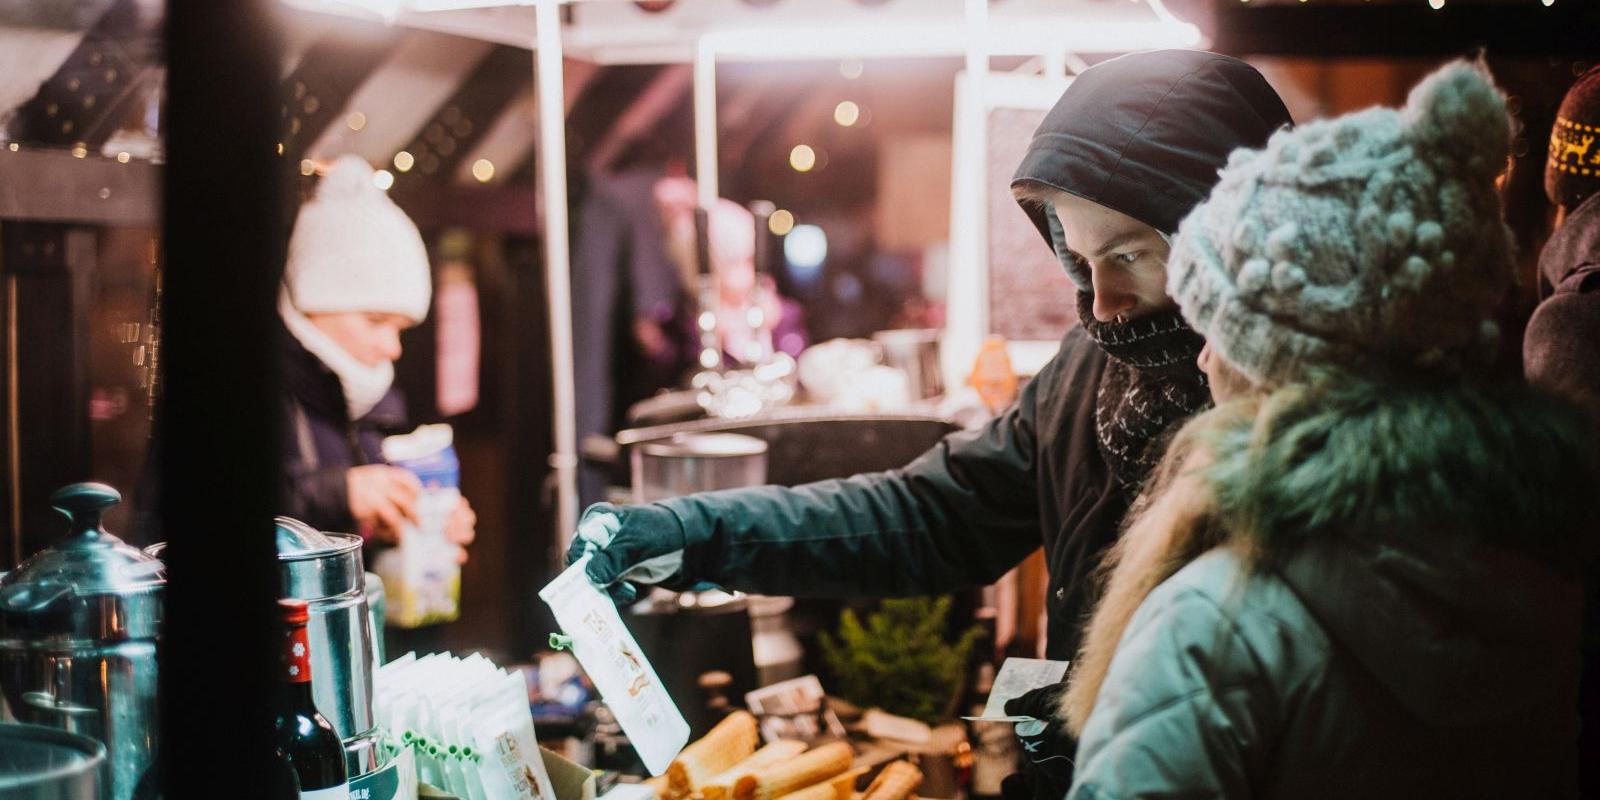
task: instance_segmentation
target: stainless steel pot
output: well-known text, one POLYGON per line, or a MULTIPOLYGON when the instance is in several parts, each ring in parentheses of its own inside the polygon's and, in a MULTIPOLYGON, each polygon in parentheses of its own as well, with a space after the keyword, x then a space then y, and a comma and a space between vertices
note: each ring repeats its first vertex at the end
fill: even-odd
MULTIPOLYGON (((374 622, 368 611, 360 538, 350 534, 322 532, 297 520, 281 516, 275 519, 277 548, 283 597, 308 601, 310 618, 307 629, 311 650, 313 698, 318 710, 329 720, 345 744, 348 772, 352 778, 372 772, 381 766, 372 702, 374 622)), ((166 545, 162 543, 147 548, 146 553, 159 556, 166 545)))
POLYGON ((103 510, 121 501, 116 490, 103 484, 80 482, 52 494, 51 505, 70 519, 70 532, 61 543, 37 554, 0 580, 0 687, 13 714, 21 721, 85 735, 104 744, 108 766, 106 798, 127 800, 153 760, 157 730, 157 646, 165 581, 163 565, 101 528, 103 510))
POLYGON ((753 437, 734 434, 710 433, 680 433, 668 439, 641 443, 633 446, 631 456, 633 494, 635 503, 645 503, 664 498, 720 489, 763 485, 766 481, 766 443, 753 437))
POLYGON ((106 763, 106 748, 98 740, 48 727, 20 724, 0 724, 0 796, 12 800, 100 800, 106 763))
POLYGON ((368 611, 360 537, 349 534, 322 532, 289 517, 276 518, 278 554, 284 597, 308 600, 310 619, 307 630, 311 647, 313 697, 319 711, 328 719, 345 743, 350 777, 367 774, 381 766, 372 705, 373 623, 368 611))

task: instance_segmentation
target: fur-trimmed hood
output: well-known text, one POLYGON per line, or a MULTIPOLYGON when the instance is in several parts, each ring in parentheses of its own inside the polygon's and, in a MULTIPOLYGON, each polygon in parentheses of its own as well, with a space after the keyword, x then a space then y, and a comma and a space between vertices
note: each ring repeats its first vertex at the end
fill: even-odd
POLYGON ((1189 465, 1131 522, 1079 660, 1083 672, 1064 710, 1078 727, 1087 718, 1110 654, 1133 612, 1150 590, 1208 548, 1225 545, 1244 549, 1254 569, 1273 572, 1285 582, 1328 635, 1368 671, 1377 684, 1418 718, 1440 726, 1479 724, 1513 715, 1533 699, 1575 689, 1559 678, 1575 671, 1577 624, 1580 590, 1576 575, 1592 554, 1581 509, 1597 475, 1595 454, 1583 445, 1594 440, 1580 416, 1561 402, 1523 390, 1384 384, 1328 377, 1315 388, 1293 387, 1224 406, 1192 422, 1174 448, 1190 452, 1189 465))
POLYGON ((1484 687, 1520 687, 1521 692, 1570 691, 1540 677, 1571 673, 1571 664, 1552 664, 1553 643, 1574 641, 1577 619, 1545 610, 1577 607, 1578 582, 1554 579, 1552 565, 1572 567, 1586 556, 1579 505, 1596 472, 1579 419, 1557 402, 1524 392, 1442 386, 1403 386, 1334 381, 1320 390, 1280 393, 1283 409, 1252 431, 1218 437, 1214 469, 1221 514, 1233 535, 1248 537, 1334 639, 1345 647, 1405 706, 1422 718, 1446 726, 1513 714, 1527 696, 1516 691, 1485 692, 1484 687))

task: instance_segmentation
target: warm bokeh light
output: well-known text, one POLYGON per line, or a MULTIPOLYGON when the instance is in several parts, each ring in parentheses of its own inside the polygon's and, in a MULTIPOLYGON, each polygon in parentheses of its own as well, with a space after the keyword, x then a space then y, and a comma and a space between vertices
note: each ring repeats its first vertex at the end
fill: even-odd
POLYGON ((816 164, 816 153, 809 145, 801 144, 794 147, 791 151, 789 162, 792 168, 801 173, 810 171, 816 164))
POLYGON ((778 209, 771 214, 768 220, 768 228, 771 233, 778 236, 783 236, 789 233, 795 227, 795 219, 793 214, 785 209, 778 209))
POLYGON ((479 159, 472 165, 472 173, 475 179, 482 183, 486 183, 493 179, 495 172, 495 167, 488 159, 479 159))
POLYGON ((837 124, 844 127, 851 127, 860 119, 861 113, 860 107, 852 101, 846 100, 837 104, 834 111, 834 119, 837 124))
POLYGON ((409 171, 414 166, 415 160, 412 154, 407 151, 403 150, 396 153, 392 160, 395 167, 399 172, 404 173, 409 171))

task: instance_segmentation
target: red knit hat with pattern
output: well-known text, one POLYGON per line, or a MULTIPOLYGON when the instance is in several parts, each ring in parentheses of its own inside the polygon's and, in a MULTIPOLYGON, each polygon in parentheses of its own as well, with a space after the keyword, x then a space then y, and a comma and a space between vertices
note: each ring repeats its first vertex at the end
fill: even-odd
POLYGON ((1553 204, 1573 209, 1600 188, 1600 124, 1600 65, 1580 76, 1566 94, 1560 107, 1551 136, 1545 174, 1546 194, 1553 204))

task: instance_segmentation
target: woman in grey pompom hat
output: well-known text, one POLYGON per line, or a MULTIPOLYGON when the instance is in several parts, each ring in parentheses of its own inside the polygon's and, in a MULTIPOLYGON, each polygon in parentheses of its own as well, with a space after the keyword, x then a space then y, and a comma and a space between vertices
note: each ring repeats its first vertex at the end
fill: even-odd
POLYGON ((1519 388, 1487 385, 1479 370, 1496 351, 1492 311, 1513 283, 1514 266, 1494 184, 1507 152, 1509 124, 1503 99, 1483 66, 1459 61, 1424 79, 1401 110, 1374 109, 1277 133, 1261 151, 1236 151, 1208 199, 1181 223, 1168 266, 1169 290, 1190 325, 1208 339, 1200 359, 1219 405, 1181 430, 1112 554, 1103 597, 1092 615, 1061 711, 1081 736, 1071 800, 1110 797, 1371 798, 1575 797, 1580 571, 1592 548, 1580 502, 1594 484, 1598 468, 1581 417, 1559 401, 1519 388))

